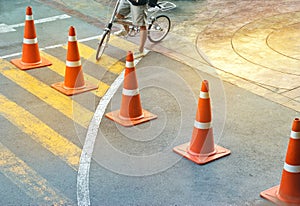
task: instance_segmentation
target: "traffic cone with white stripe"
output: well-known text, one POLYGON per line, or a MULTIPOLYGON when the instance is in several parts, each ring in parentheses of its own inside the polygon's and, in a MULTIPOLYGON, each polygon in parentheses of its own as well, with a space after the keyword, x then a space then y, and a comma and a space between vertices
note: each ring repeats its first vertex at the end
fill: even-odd
POLYGON ((274 187, 260 193, 260 195, 266 199, 278 205, 300 205, 300 118, 295 118, 293 122, 292 129, 290 136, 286 157, 283 169, 282 174, 280 185, 274 187))
POLYGON ((204 80, 202 83, 201 89, 198 101, 198 107, 195 120, 194 125, 191 142, 186 143, 173 148, 173 151, 198 164, 205 164, 214 160, 230 154, 230 150, 224 148, 218 145, 214 144, 213 131, 211 124, 212 120, 210 100, 209 93, 208 81, 204 80))
POLYGON ((75 29, 72 25, 69 29, 68 45, 67 54, 66 66, 64 82, 61 82, 50 85, 57 90, 68 96, 77 94, 96 89, 99 87, 88 83, 85 83, 82 68, 79 52, 78 47, 75 29))
POLYGON ((26 10, 26 16, 25 21, 24 34, 22 52, 22 58, 18 59, 12 59, 11 62, 13 64, 22 70, 26 70, 30 69, 43 67, 48 66, 52 65, 51 64, 47 59, 40 57, 38 43, 35 29, 33 16, 31 7, 27 7, 26 10))
POLYGON ((106 114, 105 116, 110 119, 118 123, 123 126, 132 126, 158 118, 157 116, 143 109, 142 108, 140 97, 135 69, 133 55, 131 51, 129 51, 126 58, 126 63, 122 96, 121 106, 120 110, 114 111, 106 114))

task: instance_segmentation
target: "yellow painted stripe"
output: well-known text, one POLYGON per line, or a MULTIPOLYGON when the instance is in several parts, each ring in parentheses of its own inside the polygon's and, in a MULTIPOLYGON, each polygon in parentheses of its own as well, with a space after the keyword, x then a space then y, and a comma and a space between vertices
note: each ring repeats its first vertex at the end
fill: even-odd
POLYGON ((111 35, 110 39, 109 44, 113 46, 121 49, 127 52, 128 51, 133 51, 138 49, 138 45, 135 44, 126 40, 123 38, 118 37, 113 35, 111 35))
POLYGON ((49 86, 39 81, 27 73, 28 72, 21 71, 7 61, 0 59, 0 63, 1 67, 0 69, 0 73, 25 89, 45 102, 59 111, 66 116, 82 126, 87 128, 88 125, 93 115, 93 113, 84 107, 74 101, 70 98, 53 89, 49 86))
MULTIPOLYGON (((50 61, 52 64, 52 65, 48 67, 53 71, 60 75, 64 77, 65 75, 65 70, 66 66, 65 62, 64 62, 49 54, 45 52, 41 51, 40 54, 43 57, 50 61)), ((84 74, 85 81, 95 85, 98 85, 98 89, 96 90, 90 91, 97 96, 102 97, 108 89, 110 87, 107 84, 101 81, 100 81, 93 77, 85 73, 84 74)), ((84 71, 84 68, 83 69, 84 71)))
MULTIPOLYGON (((102 56, 100 61, 96 61, 95 58, 96 51, 92 48, 81 43, 78 43, 78 47, 79 51, 81 57, 87 60, 99 65, 109 71, 115 74, 119 74, 122 72, 125 67, 125 63, 118 60, 105 54, 102 56)), ((67 49, 67 46, 63 46, 63 48, 67 49)))
POLYGON ((59 134, 33 115, 26 110, 19 106, 15 103, 9 100, 4 96, 0 94, 0 114, 3 116, 25 133, 29 135, 33 139, 55 155, 64 161, 74 169, 77 170, 79 163, 80 156, 81 152, 81 149, 71 142, 59 134))
POLYGON ((38 173, 32 169, 23 161, 17 157, 8 149, 0 143, 0 171, 17 186, 21 189, 30 197, 35 200, 35 204, 59 205, 67 205, 72 204, 72 201, 62 195, 62 193, 50 186, 47 180, 38 175, 38 173))

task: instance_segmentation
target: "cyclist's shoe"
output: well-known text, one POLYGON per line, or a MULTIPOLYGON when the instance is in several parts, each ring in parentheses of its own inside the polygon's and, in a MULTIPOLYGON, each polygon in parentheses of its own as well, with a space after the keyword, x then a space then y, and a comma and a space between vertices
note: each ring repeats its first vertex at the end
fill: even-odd
POLYGON ((139 51, 137 51, 133 53, 134 60, 135 59, 137 59, 145 56, 146 55, 145 51, 141 52, 139 51))
POLYGON ((127 36, 127 32, 123 29, 120 30, 113 33, 115 36, 127 36))

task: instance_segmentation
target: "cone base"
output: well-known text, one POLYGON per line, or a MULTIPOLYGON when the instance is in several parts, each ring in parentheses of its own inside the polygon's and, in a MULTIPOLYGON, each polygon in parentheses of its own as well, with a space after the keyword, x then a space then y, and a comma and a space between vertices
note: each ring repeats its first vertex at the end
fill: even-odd
POLYGON ((276 205, 285 206, 299 206, 300 204, 300 203, 293 203, 285 202, 279 199, 277 195, 279 189, 279 185, 274 187, 273 187, 260 193, 260 196, 276 204, 276 205))
POLYGON ((59 83, 55 83, 51 85, 51 87, 68 96, 74 95, 89 91, 94 90, 98 88, 98 86, 92 85, 86 82, 85 85, 85 87, 80 89, 72 88, 73 89, 68 89, 64 88, 64 82, 57 82, 59 83))
POLYGON ((113 121, 114 121, 119 124, 125 127, 128 127, 143 123, 157 118, 157 115, 155 115, 143 109, 142 110, 144 117, 140 119, 134 120, 125 120, 120 118, 119 113, 120 115, 120 110, 118 110, 105 114, 106 117, 113 121))
POLYGON ((195 156, 188 153, 188 148, 190 143, 189 142, 175 147, 174 146, 173 151, 176 153, 194 162, 194 163, 202 165, 210 162, 222 157, 226 156, 230 154, 230 150, 229 150, 218 145, 215 145, 215 147, 216 153, 212 155, 208 156, 195 156))
POLYGON ((38 68, 44 67, 52 65, 52 63, 46 59, 42 57, 41 58, 41 63, 36 64, 32 63, 34 64, 29 64, 25 65, 21 63, 21 58, 17 59, 12 59, 10 62, 20 69, 22 70, 26 70, 38 68))

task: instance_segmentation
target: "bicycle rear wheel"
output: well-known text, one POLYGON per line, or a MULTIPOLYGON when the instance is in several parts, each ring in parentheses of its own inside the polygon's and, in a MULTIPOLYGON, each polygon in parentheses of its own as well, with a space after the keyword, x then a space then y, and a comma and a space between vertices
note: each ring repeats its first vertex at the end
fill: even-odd
POLYGON ((151 22, 153 23, 149 25, 148 30, 148 39, 152 42, 157 43, 155 42, 159 42, 165 38, 170 30, 171 24, 171 22, 168 16, 164 15, 159 15, 151 22))
POLYGON ((98 46, 96 54, 96 59, 97 61, 100 60, 101 57, 104 52, 105 48, 107 47, 110 35, 110 31, 109 30, 105 30, 103 33, 101 38, 98 44, 98 46))

